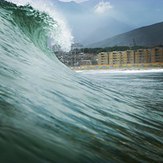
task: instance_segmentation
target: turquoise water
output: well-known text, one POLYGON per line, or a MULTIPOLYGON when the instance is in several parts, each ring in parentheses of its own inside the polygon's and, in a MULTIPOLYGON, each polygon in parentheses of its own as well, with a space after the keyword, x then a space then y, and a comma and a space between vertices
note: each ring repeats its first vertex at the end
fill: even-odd
POLYGON ((46 14, 33 9, 30 5, 19 7, 4 1, 0 1, 0 100, 0 162, 5 163, 32 162, 36 163, 63 162, 149 162, 163 162, 163 102, 163 73, 138 73, 127 74, 123 73, 103 74, 78 74, 70 70, 60 63, 52 52, 48 49, 47 40, 49 31, 54 30, 58 30, 54 28, 56 21, 46 14))

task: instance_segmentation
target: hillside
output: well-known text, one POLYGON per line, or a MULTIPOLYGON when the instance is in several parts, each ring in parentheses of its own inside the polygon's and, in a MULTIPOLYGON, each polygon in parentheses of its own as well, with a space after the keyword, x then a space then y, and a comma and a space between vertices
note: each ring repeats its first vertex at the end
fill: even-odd
POLYGON ((133 45, 141 46, 153 46, 163 44, 163 22, 155 24, 148 26, 142 27, 131 31, 129 32, 114 36, 114 37, 106 39, 100 42, 99 42, 86 46, 89 47, 93 48, 98 47, 104 47, 121 46, 135 46, 133 45))

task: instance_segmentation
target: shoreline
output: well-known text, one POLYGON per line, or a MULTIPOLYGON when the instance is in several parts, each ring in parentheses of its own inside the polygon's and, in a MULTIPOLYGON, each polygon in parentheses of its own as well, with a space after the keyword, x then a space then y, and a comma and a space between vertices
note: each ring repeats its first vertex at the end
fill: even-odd
POLYGON ((99 74, 114 73, 151 73, 158 72, 156 73, 161 72, 163 73, 163 68, 150 68, 142 69, 144 68, 141 68, 137 69, 99 69, 83 70, 79 70, 71 69, 77 73, 90 74, 99 74))

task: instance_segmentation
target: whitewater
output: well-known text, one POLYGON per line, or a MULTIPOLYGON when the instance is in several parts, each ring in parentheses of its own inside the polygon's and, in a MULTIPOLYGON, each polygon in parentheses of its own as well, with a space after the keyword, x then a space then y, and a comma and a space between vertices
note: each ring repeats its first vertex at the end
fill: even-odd
POLYGON ((64 50, 69 51, 73 38, 65 22, 56 11, 53 11, 49 4, 40 5, 41 1, 22 1, 18 0, 6 1, 1 0, 0 3, 0 162, 5 163, 29 163, 80 162, 86 163, 91 162, 99 163, 110 162, 163 162, 163 72, 121 73, 102 73, 98 74, 94 73, 75 73, 58 61, 50 47, 55 44, 60 46, 64 50))

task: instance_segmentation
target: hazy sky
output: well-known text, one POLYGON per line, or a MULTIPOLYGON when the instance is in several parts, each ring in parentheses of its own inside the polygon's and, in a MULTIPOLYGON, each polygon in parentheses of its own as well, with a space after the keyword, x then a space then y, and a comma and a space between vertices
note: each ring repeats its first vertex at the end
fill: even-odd
MULTIPOLYGON (((72 1, 79 2, 88 1, 86 0, 74 0, 72 1)), ((68 2, 73 0, 59 0, 61 1, 68 2)))

